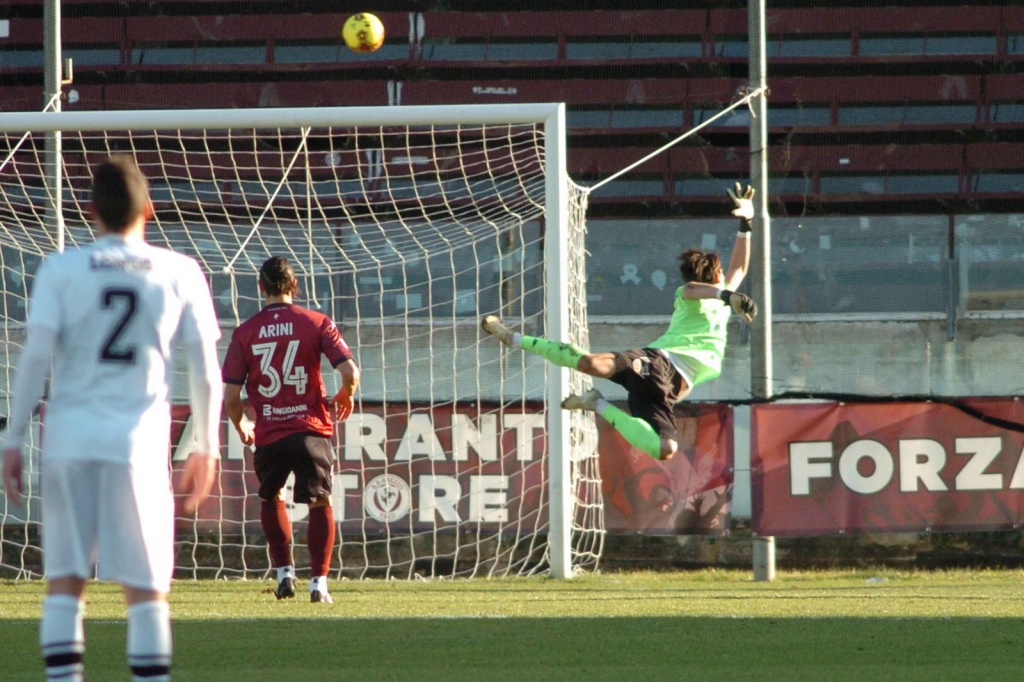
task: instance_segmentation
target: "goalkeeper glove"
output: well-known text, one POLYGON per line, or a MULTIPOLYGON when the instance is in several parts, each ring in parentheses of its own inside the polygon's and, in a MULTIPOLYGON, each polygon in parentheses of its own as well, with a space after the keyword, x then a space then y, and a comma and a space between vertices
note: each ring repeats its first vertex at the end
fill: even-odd
POLYGON ((732 189, 727 188, 726 192, 732 200, 736 207, 731 213, 740 219, 739 232, 751 232, 751 224, 754 214, 754 209, 752 200, 755 194, 755 189, 749 185, 744 188, 737 182, 732 189))
POLYGON ((744 318, 746 322, 750 323, 757 314, 757 307, 753 300, 745 294, 724 289, 720 292, 719 297, 723 302, 731 307, 734 312, 744 318))

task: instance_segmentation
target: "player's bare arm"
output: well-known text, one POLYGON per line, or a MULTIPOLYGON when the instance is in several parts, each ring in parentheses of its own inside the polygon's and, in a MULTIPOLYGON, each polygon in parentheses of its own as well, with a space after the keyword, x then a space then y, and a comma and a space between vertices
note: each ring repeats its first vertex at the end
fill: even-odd
POLYGON ((23 465, 22 451, 20 447, 8 447, 4 449, 3 468, 3 478, 5 491, 8 499, 14 506, 22 506, 24 492, 22 475, 23 465))
POLYGON ((187 460, 183 473, 178 485, 178 491, 187 495, 182 506, 185 513, 190 514, 195 512, 203 501, 209 496, 216 478, 219 464, 219 454, 196 452, 192 452, 187 460))
POLYGON ((19 359, 15 374, 13 397, 8 421, 3 463, 3 478, 5 490, 10 501, 19 507, 23 502, 24 485, 23 474, 23 450, 32 414, 42 398, 45 390, 45 383, 54 349, 56 345, 57 333, 47 327, 29 326, 25 349, 19 359))
POLYGON ((354 407, 353 398, 361 379, 361 371, 351 358, 340 363, 336 368, 341 375, 342 381, 342 387, 331 399, 331 405, 335 412, 336 421, 343 421, 351 415, 354 407))
POLYGON ((192 514, 208 496, 216 477, 220 458, 219 447, 219 427, 221 407, 221 382, 216 350, 215 316, 211 305, 203 313, 206 318, 205 324, 197 319, 194 324, 199 329, 205 328, 205 339, 184 344, 189 361, 190 404, 192 408, 195 438, 195 451, 190 454, 179 482, 179 491, 187 494, 182 507, 186 513, 192 514))
POLYGON ((735 238, 730 260, 725 275, 724 285, 726 289, 735 289, 740 286, 748 271, 750 255, 750 245, 751 239, 747 236, 742 236, 742 233, 738 233, 735 238))
POLYGON ((236 384, 224 383, 224 406, 228 417, 245 445, 254 445, 254 423, 245 418, 244 411, 244 403, 241 396, 242 386, 236 384))

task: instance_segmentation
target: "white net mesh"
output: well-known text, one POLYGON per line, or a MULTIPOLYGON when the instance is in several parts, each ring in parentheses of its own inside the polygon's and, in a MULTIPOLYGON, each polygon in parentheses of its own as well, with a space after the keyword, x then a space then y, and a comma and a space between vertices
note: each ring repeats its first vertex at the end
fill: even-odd
MULTIPOLYGON (((477 576, 539 573, 549 569, 547 374, 542 363, 508 352, 478 329, 480 315, 496 311, 534 331, 544 330, 550 273, 569 287, 571 341, 587 347, 584 259, 585 196, 569 183, 569 258, 558 271, 545 262, 545 243, 558 223, 547 219, 544 123, 385 126, 301 125, 291 128, 62 131, 64 238, 68 249, 94 238, 87 210, 91 167, 110 151, 132 154, 149 179, 157 216, 146 228, 149 241, 198 258, 208 275, 226 341, 233 327, 260 308, 255 272, 268 255, 288 256, 299 275, 304 304, 335 319, 364 374, 355 415, 338 428, 334 501, 340 539, 331 571, 350 577, 477 576)), ((0 137, 0 257, 3 267, 2 393, 6 409, 13 366, 22 343, 28 291, 39 260, 58 245, 44 170, 43 134, 15 132, 0 137)), ((219 485, 196 519, 178 518, 178 577, 264 577, 269 568, 250 454, 227 428, 219 485)), ((593 421, 572 416, 572 569, 596 567, 604 540, 593 421)), ((0 523, 3 574, 38 576, 38 447, 31 447, 28 465, 29 499, 24 509, 4 501, 0 523)), ((190 437, 184 367, 176 368, 172 459, 176 466, 187 456, 190 437)), ((294 507, 296 566, 304 567, 305 505, 294 507)), ((329 391, 338 390, 336 372, 324 369, 329 391)))

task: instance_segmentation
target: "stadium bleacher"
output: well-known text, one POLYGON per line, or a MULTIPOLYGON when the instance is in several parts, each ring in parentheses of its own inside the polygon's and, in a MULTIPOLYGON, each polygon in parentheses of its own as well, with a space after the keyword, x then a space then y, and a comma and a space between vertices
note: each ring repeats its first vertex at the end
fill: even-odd
MULTIPOLYGON (((630 11, 482 11, 477 4, 450 2, 443 11, 379 12, 390 34, 384 49, 365 57, 345 50, 337 34, 343 18, 335 13, 295 13, 293 3, 205 2, 156 2, 133 8, 113 1, 63 2, 63 53, 75 62, 74 96, 64 103, 65 109, 359 105, 564 101, 568 104, 571 174, 585 184, 594 183, 638 157, 632 152, 655 147, 695 126, 734 100, 747 82, 747 16, 744 8, 712 5, 697 9, 638 9, 630 11)), ((1024 180, 1024 155, 1017 130, 1024 119, 1024 78, 1016 72, 1024 59, 1024 6, 955 6, 918 3, 879 9, 860 7, 807 7, 792 1, 769 11, 770 159, 778 209, 843 213, 897 201, 910 212, 934 210, 950 202, 972 201, 999 207, 1024 180)), ((674 213, 682 196, 698 214, 708 181, 746 176, 747 112, 741 110, 592 198, 596 215, 617 215, 642 196, 653 214, 674 213)), ((42 105, 42 0, 28 0, 8 10, 8 37, 0 39, 0 110, 32 110, 42 105)))

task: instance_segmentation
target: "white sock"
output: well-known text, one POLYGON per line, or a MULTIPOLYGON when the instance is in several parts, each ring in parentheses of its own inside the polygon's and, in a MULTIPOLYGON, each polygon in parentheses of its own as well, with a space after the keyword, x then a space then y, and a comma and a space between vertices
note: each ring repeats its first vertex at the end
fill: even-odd
POLYGON ((82 682, 84 671, 83 657, 85 648, 83 621, 84 615, 84 603, 75 596, 63 594, 55 594, 43 598, 43 612, 40 627, 40 644, 45 663, 47 679, 60 680, 64 682, 82 682))
POLYGON ((311 579, 310 586, 310 593, 318 591, 324 593, 328 593, 327 584, 327 576, 316 576, 311 579))
POLYGON ((521 332, 513 332, 511 339, 511 346, 515 348, 521 348, 521 344, 523 336, 521 332))
POLYGON ((172 652, 172 643, 169 604, 164 601, 148 601, 135 604, 128 608, 127 649, 128 663, 132 673, 132 682, 166 682, 170 680, 170 668, 172 652))
POLYGON ((610 404, 607 400, 603 398, 599 398, 595 403, 595 412, 599 415, 603 417, 603 412, 610 404))
POLYGON ((277 579, 280 583, 285 577, 296 578, 296 574, 294 566, 288 565, 290 566, 278 567, 276 568, 277 574, 277 579))

